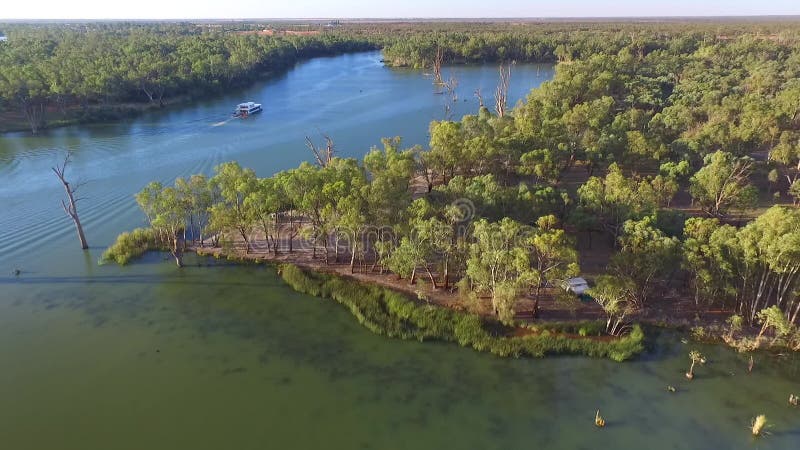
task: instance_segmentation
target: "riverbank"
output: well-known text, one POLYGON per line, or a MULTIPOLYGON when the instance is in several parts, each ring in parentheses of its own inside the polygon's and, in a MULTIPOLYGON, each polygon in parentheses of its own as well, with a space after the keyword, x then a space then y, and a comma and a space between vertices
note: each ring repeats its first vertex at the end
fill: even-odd
POLYGON ((407 285, 391 275, 359 273, 350 273, 348 264, 325 264, 323 260, 314 259, 306 250, 275 255, 259 253, 235 254, 226 253, 220 248, 189 248, 199 255, 245 262, 267 263, 276 265, 283 280, 296 291, 318 297, 332 299, 348 308, 360 323, 374 333, 393 338, 453 342, 463 346, 505 357, 540 357, 557 354, 580 355, 606 358, 616 361, 624 361, 632 358, 644 349, 644 333, 638 325, 633 326, 631 333, 619 338, 603 334, 604 323, 588 311, 560 321, 553 315, 547 320, 534 323, 518 320, 512 327, 498 323, 483 302, 465 302, 452 292, 434 289, 422 283, 418 285, 407 285))
MULTIPOLYGON (((149 112, 162 110, 217 95, 234 90, 246 88, 258 82, 267 80, 287 72, 298 64, 315 58, 336 56, 345 54, 381 51, 380 47, 373 43, 355 40, 353 44, 354 48, 349 50, 323 49, 310 49, 304 54, 299 49, 297 55, 291 60, 274 62, 273 67, 243 74, 226 82, 197 86, 179 93, 149 100, 145 99, 142 93, 142 101, 122 101, 81 104, 74 101, 67 104, 58 104, 54 101, 48 101, 41 106, 44 110, 43 120, 34 134, 44 130, 76 125, 85 125, 111 123, 133 118, 149 112)), ((31 132, 31 124, 21 110, 6 105, 0 111, 0 134, 18 132, 31 132)))
POLYGON ((281 264, 278 271, 286 283, 299 292, 323 298, 330 298, 347 307, 362 325, 378 335, 409 340, 434 340, 457 343, 463 346, 505 357, 519 357, 524 356, 541 357, 552 354, 567 354, 609 358, 615 361, 624 361, 639 353, 643 348, 644 333, 639 326, 635 326, 630 334, 617 338, 600 335, 602 324, 595 322, 580 322, 572 324, 558 324, 554 323, 532 326, 505 326, 489 321, 477 314, 459 311, 413 300, 397 291, 378 285, 370 285, 336 275, 302 269, 294 264, 281 264))
MULTIPOLYGON (((139 103, 123 102, 99 105, 91 105, 85 108, 78 105, 71 105, 61 110, 53 106, 47 108, 47 117, 53 117, 47 121, 43 130, 55 129, 68 126, 112 123, 137 117, 145 113, 167 109, 194 99, 188 96, 181 96, 164 100, 162 105, 155 103, 139 103)), ((0 111, 0 134, 18 132, 30 132, 31 128, 29 123, 22 113, 12 110, 0 111)))
MULTIPOLYGON (((491 323, 491 330, 503 330, 497 338, 536 337, 546 330, 548 339, 552 333, 569 341, 620 342, 619 346, 631 345, 630 349, 623 351, 603 349, 603 345, 571 346, 560 340, 533 351, 524 344, 505 344, 497 348, 480 345, 478 349, 506 356, 542 356, 553 353, 581 354, 589 356, 601 356, 620 361, 630 358, 642 350, 643 335, 639 324, 683 331, 697 343, 722 344, 742 352, 751 352, 757 350, 780 351, 799 351, 789 345, 776 345, 777 341, 761 335, 758 328, 732 325, 728 319, 734 311, 716 310, 701 318, 689 300, 671 301, 669 305, 654 307, 636 314, 630 320, 635 331, 621 338, 604 335, 605 313, 596 302, 564 302, 563 296, 545 295, 539 304, 539 317, 532 321, 533 300, 525 297, 518 299, 514 323, 512 328, 499 324, 492 312, 490 300, 459 295, 456 288, 449 289, 435 288, 421 276, 413 285, 393 274, 367 271, 367 265, 358 266, 362 270, 352 271, 348 263, 325 263, 324 259, 297 241, 295 252, 273 254, 268 251, 251 250, 248 254, 216 247, 191 247, 187 249, 201 256, 209 256, 237 261, 275 264, 280 268, 293 267, 288 277, 281 273, 287 283, 300 292, 325 298, 331 298, 349 307, 360 322, 378 334, 388 334, 374 329, 374 325, 364 323, 363 313, 358 312, 358 301, 347 293, 353 289, 374 289, 369 296, 380 302, 384 292, 400 293, 417 308, 433 308, 450 311, 454 314, 476 317, 484 324, 491 323), (347 287, 338 299, 328 282, 332 279, 341 279, 343 284, 354 283, 360 287, 347 287), (508 354, 498 348, 512 348, 516 349, 508 354), (630 339, 625 345, 620 343, 630 339), (297 270, 305 275, 299 276, 297 270)), ((438 339, 460 342, 457 337, 449 334, 438 339)), ((332 286, 344 286, 336 282, 332 286)), ((379 307, 381 311, 390 309, 379 307)))

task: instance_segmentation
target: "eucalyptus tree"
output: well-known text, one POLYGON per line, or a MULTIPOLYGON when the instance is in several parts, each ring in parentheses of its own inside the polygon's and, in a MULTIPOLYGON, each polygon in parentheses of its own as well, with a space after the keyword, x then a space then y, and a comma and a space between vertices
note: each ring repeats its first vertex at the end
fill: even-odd
POLYGON ((184 230, 184 244, 187 239, 187 231, 191 236, 191 241, 198 242, 202 247, 207 236, 210 216, 210 209, 217 199, 214 191, 211 186, 207 177, 201 174, 196 174, 186 179, 178 177, 175 181, 175 187, 178 191, 183 202, 183 206, 188 218, 188 225, 184 230))
POLYGON ((624 224, 622 233, 619 239, 620 245, 620 251, 611 258, 610 269, 618 278, 630 280, 633 288, 632 296, 638 308, 644 307, 651 296, 655 287, 666 284, 668 277, 673 274, 680 261, 680 246, 677 238, 666 236, 664 232, 654 226, 654 219, 650 216, 638 221, 629 220, 624 224))
POLYGON ((173 187, 164 187, 161 183, 152 182, 136 195, 136 201, 145 214, 159 244, 169 249, 178 267, 182 267, 183 246, 181 242, 181 236, 186 226, 186 212, 185 203, 179 190, 173 187))
POLYGON ((243 209, 251 214, 252 218, 264 236, 268 247, 276 256, 279 252, 281 233, 280 214, 283 209, 285 204, 284 199, 285 198, 280 185, 275 178, 260 178, 255 182, 256 186, 248 193, 243 202, 243 209))
POLYGON ((503 323, 512 323, 514 316, 514 306, 520 293, 525 292, 536 282, 536 276, 531 267, 531 257, 525 241, 526 235, 529 231, 525 226, 507 217, 498 222, 489 222, 483 218, 474 224, 474 241, 470 248, 466 269, 466 273, 474 289, 479 295, 483 293, 490 295, 494 313, 503 323))
POLYGON ((316 259, 318 242, 323 241, 326 254, 325 258, 327 263, 327 238, 324 232, 323 210, 327 202, 322 190, 324 183, 324 175, 320 168, 314 166, 304 161, 298 168, 287 171, 283 177, 285 191, 289 200, 297 211, 309 221, 311 226, 303 229, 303 234, 312 241, 312 257, 316 259))
POLYGON ((563 229, 557 228, 558 221, 554 215, 540 217, 536 223, 537 227, 527 240, 531 255, 534 296, 534 318, 538 315, 539 305, 542 287, 549 283, 556 285, 579 274, 578 255, 575 249, 573 240, 569 237, 563 229))
POLYGON ((376 262, 381 259, 378 248, 384 253, 392 248, 396 242, 383 243, 387 239, 392 239, 398 225, 407 223, 409 219, 408 210, 412 200, 411 187, 416 165, 415 156, 418 149, 400 150, 401 141, 399 137, 382 139, 383 149, 373 148, 364 158, 363 163, 368 182, 363 186, 361 195, 365 204, 363 205, 365 218, 369 225, 369 232, 364 243, 364 252, 371 251, 375 253, 376 262))
POLYGON ((681 249, 682 259, 682 267, 688 272, 696 305, 704 304, 709 306, 716 302, 724 304, 736 296, 736 275, 737 261, 740 257, 741 251, 736 235, 736 229, 729 225, 721 225, 717 218, 690 218, 685 223, 683 232, 684 238, 681 249))
POLYGON ((781 134, 779 143, 770 152, 770 160, 780 164, 782 174, 785 178, 789 187, 789 192, 797 203, 800 198, 795 193, 798 189, 800 177, 800 133, 786 131, 781 134))
POLYGON ((211 186, 219 192, 220 201, 214 204, 210 210, 210 221, 212 228, 221 233, 232 232, 237 233, 243 239, 245 246, 245 253, 249 253, 252 246, 252 238, 251 234, 257 221, 257 217, 253 208, 254 204, 245 200, 258 190, 258 180, 253 170, 242 168, 237 162, 226 162, 215 167, 215 174, 210 180, 211 186))
POLYGON ((621 234, 623 225, 627 220, 638 219, 654 213, 658 205, 659 199, 656 195, 651 183, 646 180, 639 181, 625 176, 617 164, 611 164, 608 169, 608 174, 603 178, 591 177, 577 190, 581 206, 596 217, 603 230, 607 232, 615 241, 621 234))
POLYGON ((789 322, 796 323, 800 315, 800 300, 798 294, 800 267, 800 211, 778 206, 774 206, 741 229, 728 225, 722 225, 715 220, 691 219, 687 222, 685 230, 686 239, 683 246, 684 264, 691 276, 697 295, 707 299, 720 299, 731 303, 748 324, 754 324, 760 310, 774 305, 779 308, 789 322))
POLYGON ((692 196, 709 215, 716 217, 724 216, 730 208, 746 208, 754 205, 757 200, 757 189, 751 185, 749 180, 753 165, 752 159, 746 158, 738 158, 731 154, 722 151, 718 151, 704 158, 705 165, 690 178, 690 192, 692 196))
POLYGON ((600 305, 606 316, 606 333, 617 337, 630 328, 629 318, 636 310, 635 302, 631 295, 635 289, 630 280, 624 279, 609 275, 602 275, 597 280, 595 286, 586 292, 600 305))
POLYGON ((442 182, 446 184, 449 180, 462 171, 466 162, 463 154, 464 142, 464 138, 461 129, 461 123, 449 121, 434 122, 430 124, 430 150, 425 156, 425 160, 429 168, 441 178, 442 182))
POLYGON ((362 192, 367 182, 364 170, 356 160, 351 158, 346 159, 334 158, 320 171, 322 178, 321 193, 322 207, 320 214, 324 244, 326 251, 326 262, 328 262, 327 251, 327 243, 330 236, 334 237, 334 252, 337 263, 339 258, 339 236, 344 236, 349 244, 351 255, 351 269, 354 265, 355 256, 359 249, 361 234, 366 223, 366 217, 364 213, 365 203, 362 192))

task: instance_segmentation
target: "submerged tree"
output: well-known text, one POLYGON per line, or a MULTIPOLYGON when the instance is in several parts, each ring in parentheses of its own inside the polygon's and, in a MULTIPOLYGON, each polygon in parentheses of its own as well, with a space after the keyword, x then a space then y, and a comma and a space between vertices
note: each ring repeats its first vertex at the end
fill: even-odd
POLYGON ((705 359, 701 353, 696 350, 691 350, 689 356, 691 363, 689 369, 685 374, 688 380, 692 380, 694 377, 694 371, 693 373, 694 368, 697 363, 703 364, 705 363, 705 359))
POLYGON ((81 249, 88 249, 88 245, 84 233, 77 211, 77 201, 81 199, 75 197, 77 190, 81 185, 80 183, 72 185, 66 180, 65 175, 66 168, 70 161, 71 154, 67 152, 62 165, 51 168, 63 186, 67 195, 68 203, 61 199, 61 204, 64 211, 74 222, 80 243, 81 249))

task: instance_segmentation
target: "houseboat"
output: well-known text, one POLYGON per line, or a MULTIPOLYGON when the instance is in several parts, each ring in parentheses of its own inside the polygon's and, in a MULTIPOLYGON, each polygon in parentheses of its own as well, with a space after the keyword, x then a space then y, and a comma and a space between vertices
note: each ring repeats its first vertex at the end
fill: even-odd
POLYGON ((233 113, 234 117, 245 117, 262 111, 262 105, 257 103, 251 102, 246 102, 238 105, 233 113))

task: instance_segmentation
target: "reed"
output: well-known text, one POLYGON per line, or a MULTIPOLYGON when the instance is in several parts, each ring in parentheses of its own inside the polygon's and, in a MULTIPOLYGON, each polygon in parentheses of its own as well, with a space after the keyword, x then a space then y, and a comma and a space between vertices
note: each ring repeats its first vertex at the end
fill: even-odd
POLYGON ((643 349, 644 332, 636 325, 630 334, 621 338, 601 339, 589 336, 583 337, 576 334, 580 329, 591 330, 599 329, 600 325, 592 323, 566 324, 546 324, 528 327, 533 332, 520 336, 513 336, 514 328, 506 327, 487 320, 477 315, 413 301, 405 295, 384 287, 365 284, 338 276, 307 271, 291 264, 279 265, 279 272, 286 283, 297 291, 322 298, 330 298, 347 307, 360 323, 374 333, 402 339, 445 341, 506 357, 518 357, 527 356, 540 357, 550 354, 568 354, 610 358, 616 361, 622 361, 632 357, 643 349))
POLYGON ((137 228, 130 232, 125 232, 119 235, 114 243, 109 248, 105 250, 100 259, 100 263, 105 263, 114 262, 120 265, 125 265, 132 260, 140 257, 148 251, 158 249, 155 233, 149 228, 137 228))

